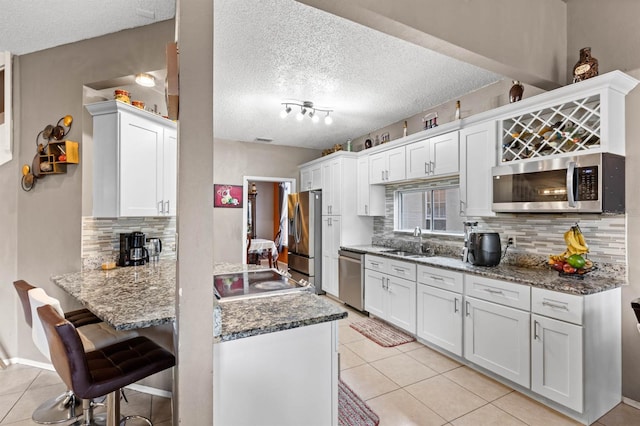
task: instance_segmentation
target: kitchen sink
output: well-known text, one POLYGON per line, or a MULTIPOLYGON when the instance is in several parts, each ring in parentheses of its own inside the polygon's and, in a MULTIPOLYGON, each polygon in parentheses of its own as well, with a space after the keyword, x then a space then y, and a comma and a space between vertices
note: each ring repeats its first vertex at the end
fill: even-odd
POLYGON ((428 254, 424 253, 420 254, 420 253, 409 252, 403 251, 389 251, 383 253, 393 255, 404 257, 407 258, 417 258, 430 257, 428 254))

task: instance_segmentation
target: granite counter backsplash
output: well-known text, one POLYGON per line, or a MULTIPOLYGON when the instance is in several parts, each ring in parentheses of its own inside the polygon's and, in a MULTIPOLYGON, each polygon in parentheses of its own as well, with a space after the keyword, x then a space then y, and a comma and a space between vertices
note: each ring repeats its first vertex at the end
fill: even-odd
POLYGON ((459 258, 449 257, 439 255, 417 259, 403 257, 384 252, 394 249, 387 247, 383 247, 375 245, 361 245, 359 246, 347 246, 341 248, 362 253, 369 253, 415 263, 419 265, 425 265, 483 276, 489 278, 498 279, 571 294, 586 295, 595 293, 618 287, 626 284, 626 280, 614 275, 608 276, 602 270, 584 275, 581 280, 576 277, 560 276, 558 272, 545 267, 526 267, 503 264, 493 267, 482 267, 462 262, 459 258))

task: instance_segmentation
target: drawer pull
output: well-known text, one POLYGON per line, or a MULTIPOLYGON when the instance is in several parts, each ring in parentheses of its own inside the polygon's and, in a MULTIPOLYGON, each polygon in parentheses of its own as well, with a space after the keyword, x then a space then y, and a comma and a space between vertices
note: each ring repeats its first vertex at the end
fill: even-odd
POLYGON ((430 276, 431 279, 435 281, 444 281, 444 278, 436 276, 430 276))
POLYGON ((490 288, 486 288, 483 290, 491 294, 504 295, 504 294, 502 290, 495 290, 490 288))
POLYGON ((406 269, 396 268, 395 267, 393 268, 396 272, 400 273, 404 273, 403 274, 407 273, 407 270, 406 269))
POLYGON ((549 302, 547 301, 543 301, 542 304, 543 306, 547 306, 551 308, 560 309, 567 311, 569 311, 568 307, 566 305, 562 305, 554 303, 549 302))

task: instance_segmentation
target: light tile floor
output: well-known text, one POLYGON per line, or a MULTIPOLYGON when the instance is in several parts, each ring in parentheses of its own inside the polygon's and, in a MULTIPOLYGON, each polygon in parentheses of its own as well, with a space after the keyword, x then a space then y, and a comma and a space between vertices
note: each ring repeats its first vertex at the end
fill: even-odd
MULTIPOLYGON (((355 310, 345 307, 350 315, 339 323, 341 364, 341 377, 357 394, 367 402, 380 418, 380 426, 443 425, 453 426, 512 425, 548 426, 577 425, 578 423, 515 391, 416 342, 409 343, 393 348, 384 348, 370 341, 349 326, 351 322, 364 318, 355 310)), ((0 372, 0 425, 32 426, 31 413, 44 400, 66 390, 56 373, 22 365, 12 365, 0 372)), ((151 418, 155 426, 171 426, 171 404, 169 399, 127 390, 128 404, 122 401, 122 414, 140 414, 151 418)), ((600 419, 595 426, 640 426, 640 410, 621 403, 600 419)), ((144 423, 131 421, 128 426, 136 426, 144 423)))
MULTIPOLYGON (((339 350, 341 357, 341 377, 374 411, 380 418, 380 426, 434 426, 438 425, 469 426, 493 425, 506 426, 560 426, 581 424, 561 414, 417 342, 410 343, 391 348, 384 348, 369 340, 348 325, 365 317, 359 312, 340 304, 350 315, 339 323, 339 350)), ((595 426, 640 426, 640 410, 624 404, 620 404, 596 422, 595 426)))
MULTIPOLYGON (((5 369, 0 371, 0 425, 23 426, 38 425, 31 420, 31 415, 37 406, 47 399, 60 394, 66 390, 65 386, 55 372, 18 364, 14 364, 5 369)), ((158 397, 130 390, 125 390, 128 403, 122 400, 121 405, 121 414, 126 415, 136 414, 150 418, 155 426, 172 426, 171 402, 169 398, 158 397)), ((146 425, 147 423, 133 419, 126 424, 130 426, 146 425)))

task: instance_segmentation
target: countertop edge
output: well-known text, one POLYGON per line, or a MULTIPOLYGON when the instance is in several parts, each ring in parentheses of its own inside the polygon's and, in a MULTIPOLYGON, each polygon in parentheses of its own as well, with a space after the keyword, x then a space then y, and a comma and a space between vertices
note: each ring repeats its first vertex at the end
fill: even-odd
POLYGON ((411 263, 444 269, 452 271, 471 274, 510 282, 574 295, 585 296, 620 287, 626 284, 625 280, 616 278, 594 277, 588 276, 583 279, 568 277, 560 277, 556 271, 539 268, 530 268, 507 265, 501 265, 494 267, 483 267, 464 263, 459 259, 437 256, 428 256, 419 259, 409 258, 387 252, 395 250, 389 247, 375 246, 359 246, 341 246, 340 249, 363 254, 371 254, 411 263))

